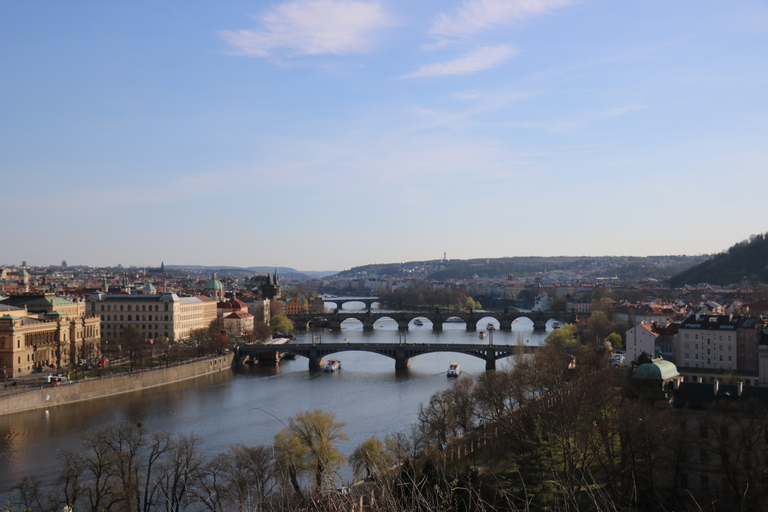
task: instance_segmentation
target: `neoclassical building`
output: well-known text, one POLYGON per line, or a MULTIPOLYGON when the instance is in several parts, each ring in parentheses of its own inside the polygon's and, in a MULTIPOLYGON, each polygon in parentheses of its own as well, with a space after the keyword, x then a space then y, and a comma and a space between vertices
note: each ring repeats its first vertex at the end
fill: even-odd
POLYGON ((89 314, 98 315, 102 325, 102 333, 105 338, 118 339, 125 328, 132 324, 142 332, 146 339, 155 339, 163 336, 173 341, 188 338, 191 331, 200 328, 207 328, 217 315, 217 302, 206 297, 180 297, 174 293, 168 293, 145 295, 126 295, 95 293, 88 298, 87 310, 89 314))
POLYGON ((47 367, 61 367, 84 360, 92 360, 100 356, 100 342, 101 336, 100 321, 97 316, 86 314, 84 302, 73 302, 56 296, 52 293, 27 293, 14 294, 0 302, 0 370, 7 377, 14 377, 47 367))

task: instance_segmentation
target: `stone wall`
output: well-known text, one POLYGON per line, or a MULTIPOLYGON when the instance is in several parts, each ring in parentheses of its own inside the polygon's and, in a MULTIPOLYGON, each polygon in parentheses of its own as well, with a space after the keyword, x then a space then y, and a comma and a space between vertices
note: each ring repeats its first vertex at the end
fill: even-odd
POLYGON ((111 377, 84 379, 57 386, 43 384, 37 389, 30 389, 0 398, 0 415, 8 414, 76 402, 139 390, 192 378, 219 371, 231 371, 233 355, 225 355, 177 365, 169 367, 143 371, 111 377))

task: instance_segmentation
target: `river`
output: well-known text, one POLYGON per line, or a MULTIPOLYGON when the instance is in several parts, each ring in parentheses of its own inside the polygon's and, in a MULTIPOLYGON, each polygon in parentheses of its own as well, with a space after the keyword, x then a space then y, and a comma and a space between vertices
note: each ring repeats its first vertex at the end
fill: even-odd
MULTIPOLYGON (((484 370, 485 362, 475 357, 453 353, 427 354, 413 358, 409 370, 395 372, 393 358, 365 352, 343 352, 336 355, 342 362, 342 369, 335 373, 309 373, 307 359, 301 358, 269 366, 252 366, 124 395, 0 417, 0 499, 9 484, 23 476, 36 476, 45 481, 51 480, 57 472, 57 458, 61 451, 82 446, 82 435, 119 422, 142 423, 151 431, 166 430, 177 433, 194 433, 204 440, 202 447, 208 457, 239 443, 250 445, 271 444, 273 437, 290 417, 303 410, 319 409, 335 412, 337 420, 346 423, 345 431, 350 439, 340 444, 342 453, 350 454, 356 445, 368 437, 408 431, 417 420, 419 404, 426 403, 434 392, 449 387, 453 381, 445 377, 450 361, 460 361, 463 376, 477 377, 484 370)), ((374 332, 364 332, 359 322, 345 321, 340 332, 323 331, 321 342, 364 341, 380 343, 401 341, 396 322, 385 318, 376 324, 374 332)), ((479 340, 477 332, 466 332, 464 323, 445 323, 443 332, 433 332, 429 321, 425 319, 423 327, 411 324, 405 340, 409 343, 488 343, 489 339, 479 340)), ((523 318, 514 323, 512 332, 494 331, 494 344, 515 344, 521 336, 528 345, 539 345, 548 333, 533 331, 532 322, 523 318)), ((312 334, 297 334, 297 341, 311 343, 312 334)), ((478 322, 479 328, 493 319, 478 322)), ((502 360, 497 363, 500 367, 507 363, 502 360)))

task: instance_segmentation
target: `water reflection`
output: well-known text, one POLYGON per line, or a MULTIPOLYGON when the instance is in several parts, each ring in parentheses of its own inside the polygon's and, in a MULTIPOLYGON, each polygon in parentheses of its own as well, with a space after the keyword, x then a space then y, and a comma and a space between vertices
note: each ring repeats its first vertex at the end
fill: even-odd
MULTIPOLYGON (((195 433, 204 440, 203 448, 210 456, 238 443, 250 445, 269 444, 286 421, 300 411, 318 408, 335 412, 338 420, 347 423, 346 431, 351 440, 340 445, 342 452, 349 454, 359 442, 373 435, 380 436, 406 430, 417 420, 418 404, 427 402, 431 394, 452 384, 445 374, 449 362, 459 360, 463 374, 476 378, 484 369, 486 363, 479 358, 448 352, 422 355, 412 358, 410 370, 395 371, 393 359, 373 353, 346 351, 333 356, 342 359, 342 371, 330 374, 309 372, 307 360, 302 358, 270 366, 249 366, 164 386, 118 396, 0 417, 0 488, 5 489, 12 479, 34 475, 45 480, 54 477, 57 457, 64 449, 77 449, 82 444, 81 435, 118 422, 142 423, 150 430, 167 430, 179 433, 195 433)), ((384 319, 376 323, 375 332, 364 332, 360 323, 344 323, 341 332, 322 331, 322 342, 358 342, 397 343, 401 341, 395 320, 384 319)), ((467 332, 463 323, 445 323, 443 332, 434 332, 427 320, 420 326, 412 324, 406 336, 407 343, 488 343, 473 332, 467 332)), ((522 319, 513 324, 512 332, 494 331, 494 344, 517 344, 519 336, 527 344, 538 345, 547 334, 534 332, 530 320, 522 319)), ((298 335, 299 342, 311 343, 313 333, 298 335)), ((485 326, 491 319, 483 320, 478 325, 485 326)))

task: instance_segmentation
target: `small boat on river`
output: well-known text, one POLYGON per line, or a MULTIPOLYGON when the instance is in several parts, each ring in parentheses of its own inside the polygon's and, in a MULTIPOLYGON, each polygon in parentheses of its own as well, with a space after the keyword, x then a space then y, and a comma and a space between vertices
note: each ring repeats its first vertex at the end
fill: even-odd
POLYGON ((479 339, 484 339, 486 338, 488 334, 487 331, 483 330, 482 330, 478 332, 479 336, 479 339))
POLYGON ((340 360, 336 358, 332 358, 327 361, 325 367, 324 371, 327 372, 334 372, 338 370, 340 370, 341 366, 340 360))
POLYGON ((422 326, 424 325, 422 320, 417 318, 413 321, 414 325, 418 326, 422 326))
POLYGON ((447 377, 458 377, 461 371, 460 366, 458 362, 454 362, 450 363, 449 368, 447 372, 447 377))

